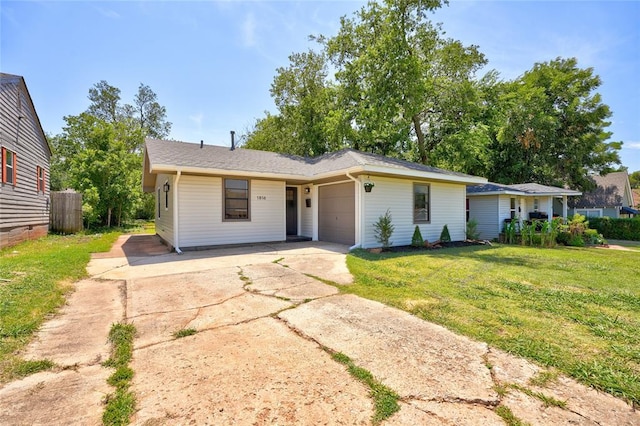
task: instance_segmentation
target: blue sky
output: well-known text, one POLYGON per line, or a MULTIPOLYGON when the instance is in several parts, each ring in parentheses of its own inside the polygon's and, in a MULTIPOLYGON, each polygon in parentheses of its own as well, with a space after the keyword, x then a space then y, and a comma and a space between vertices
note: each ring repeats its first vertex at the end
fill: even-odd
MULTIPOLYGON (((123 101, 131 102, 139 84, 146 83, 157 93, 159 102, 167 108, 168 118, 173 124, 171 138, 228 146, 230 129, 242 134, 264 111, 276 109, 268 92, 277 67, 288 65, 287 55, 305 50, 314 43, 308 41, 308 34, 334 35, 338 29, 340 16, 349 15, 365 3, 357 1, 196 1, 188 2, 142 1, 92 2, 62 1, 16 2, 0 0, 0 70, 24 76, 45 131, 55 134, 62 130, 64 116, 78 114, 88 108, 88 89, 98 81, 105 80, 122 90, 123 101)), ((640 170, 640 1, 506 1, 488 0, 462 1, 452 0, 450 5, 438 10, 431 19, 441 23, 448 36, 479 47, 489 61, 488 69, 497 69, 505 79, 516 78, 535 64, 559 57, 576 57, 580 67, 592 67, 604 82, 599 91, 612 110, 612 140, 625 142, 620 156, 630 171, 640 170)))

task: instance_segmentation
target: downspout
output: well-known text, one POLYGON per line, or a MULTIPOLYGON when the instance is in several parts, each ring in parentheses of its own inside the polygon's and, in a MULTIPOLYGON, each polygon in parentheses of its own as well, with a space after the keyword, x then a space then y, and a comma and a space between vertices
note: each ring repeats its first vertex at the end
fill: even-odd
POLYGON ((363 208, 362 203, 361 186, 359 185, 360 181, 347 172, 346 175, 349 179, 355 182, 355 191, 356 201, 355 212, 357 219, 355 232, 357 237, 354 245, 349 248, 349 251, 353 250, 362 246, 362 241, 363 241, 361 233, 362 225, 362 214, 363 208))
POLYGON ((178 193, 179 183, 181 175, 181 171, 179 169, 174 182, 173 207, 174 235, 174 242, 175 246, 174 248, 177 254, 181 254, 183 253, 179 246, 179 212, 178 193))

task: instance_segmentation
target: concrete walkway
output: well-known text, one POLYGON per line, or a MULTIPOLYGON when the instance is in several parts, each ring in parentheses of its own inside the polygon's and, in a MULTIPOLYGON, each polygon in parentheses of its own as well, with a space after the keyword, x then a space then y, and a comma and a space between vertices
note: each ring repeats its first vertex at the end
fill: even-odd
POLYGON ((135 324, 137 331, 132 367, 135 372, 133 387, 138 406, 131 423, 143 425, 204 424, 346 424, 370 424, 374 409, 369 389, 349 375, 344 366, 332 359, 330 353, 341 352, 400 395, 401 410, 383 423, 390 425, 503 425, 496 407, 507 407, 517 418, 534 425, 578 424, 583 425, 640 425, 640 415, 622 401, 560 377, 542 389, 529 381, 542 371, 539 367, 387 306, 354 296, 339 294, 339 285, 348 285, 352 279, 345 265, 345 246, 320 243, 283 243, 224 248, 178 255, 164 251, 151 236, 122 237, 110 253, 94 256, 88 268, 93 279, 79 282, 61 313, 43 327, 24 355, 31 359, 52 359, 60 368, 11 383, 0 390, 0 424, 100 424, 104 396, 113 390, 104 383, 111 371, 99 365, 108 357, 107 333, 113 322, 124 321, 135 324), (545 405, 537 393, 566 402, 565 408, 545 405), (188 328, 197 332, 189 337, 175 338, 175 332, 188 328), (325 284, 314 277, 339 283, 338 287, 325 284))

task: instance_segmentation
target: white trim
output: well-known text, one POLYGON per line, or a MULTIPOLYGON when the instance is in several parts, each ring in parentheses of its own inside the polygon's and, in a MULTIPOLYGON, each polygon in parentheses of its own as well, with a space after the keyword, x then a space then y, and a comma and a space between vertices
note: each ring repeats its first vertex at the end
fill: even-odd
POLYGON ((210 175, 237 176, 254 177, 267 179, 284 180, 296 180, 308 182, 315 180, 319 180, 349 174, 382 174, 400 178, 423 179, 427 180, 471 184, 484 184, 489 181, 485 178, 468 175, 464 176, 451 175, 444 173, 422 171, 420 170, 408 170, 382 166, 363 165, 314 175, 294 174, 240 170, 215 169, 200 167, 177 167, 166 164, 156 164, 151 166, 149 172, 152 174, 158 174, 164 172, 176 172, 201 174, 210 175))
POLYGON ((173 204, 174 212, 172 220, 173 220, 174 240, 174 250, 179 254, 183 253, 180 248, 179 222, 180 224, 179 215, 179 205, 178 200, 179 184, 181 173, 179 170, 173 183, 174 188, 173 199, 174 203, 173 204))

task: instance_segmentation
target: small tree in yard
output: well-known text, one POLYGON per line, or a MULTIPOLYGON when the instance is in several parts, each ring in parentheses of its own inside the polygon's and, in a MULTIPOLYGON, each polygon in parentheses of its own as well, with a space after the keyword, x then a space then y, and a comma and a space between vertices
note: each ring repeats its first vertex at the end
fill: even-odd
POLYGON ((412 240, 411 245, 415 247, 422 247, 424 244, 424 242, 419 226, 416 225, 412 238, 412 240))
POLYGON ((393 233, 394 229, 394 225, 392 223, 392 217, 388 209, 385 214, 380 216, 378 220, 374 225, 375 235, 376 240, 382 245, 383 249, 389 248, 391 244, 390 238, 393 233))
POLYGON ((451 242, 451 239, 450 234, 448 228, 449 227, 445 224, 441 233, 440 237, 440 241, 443 242, 451 242))

